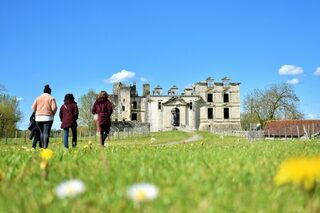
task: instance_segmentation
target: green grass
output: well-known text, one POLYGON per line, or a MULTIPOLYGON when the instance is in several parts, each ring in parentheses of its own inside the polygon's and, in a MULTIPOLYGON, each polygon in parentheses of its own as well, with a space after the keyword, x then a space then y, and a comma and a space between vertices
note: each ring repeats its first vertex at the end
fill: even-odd
POLYGON ((320 191, 319 186, 313 197, 309 197, 305 192, 291 186, 277 187, 273 185, 273 180, 277 166, 285 159, 290 156, 320 155, 320 142, 316 141, 304 143, 299 141, 291 142, 276 141, 270 142, 248 142, 244 139, 235 137, 220 137, 207 132, 186 133, 174 132, 153 133, 150 137, 116 141, 110 141, 110 146, 106 149, 101 149, 96 141, 92 150, 82 149, 86 142, 80 142, 76 149, 64 150, 60 141, 56 143, 50 143, 50 147, 54 152, 54 156, 49 162, 49 180, 44 180, 39 164, 39 151, 29 152, 20 147, 25 146, 24 141, 16 144, 0 144, 0 170, 5 174, 4 178, 0 183, 0 212, 151 212, 299 212, 320 212, 320 191), (149 182, 159 187, 160 193, 154 201, 144 204, 139 210, 125 195, 127 187, 137 182, 149 182), (56 197, 53 190, 62 181, 75 178, 82 180, 86 185, 87 189, 85 193, 73 199, 60 200, 56 197), (182 141, 188 138, 193 134, 200 134, 204 138, 200 141, 167 146, 166 142, 182 141), (155 143, 150 143, 151 137, 155 138, 155 143))

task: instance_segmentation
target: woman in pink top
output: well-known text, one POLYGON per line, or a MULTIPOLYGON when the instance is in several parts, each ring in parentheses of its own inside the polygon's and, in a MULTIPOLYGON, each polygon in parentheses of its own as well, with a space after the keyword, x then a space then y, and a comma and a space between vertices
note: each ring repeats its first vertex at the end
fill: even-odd
POLYGON ((49 85, 45 85, 44 89, 44 93, 41 96, 37 97, 32 106, 32 108, 35 113, 35 120, 37 125, 40 130, 40 139, 42 146, 44 149, 48 148, 50 132, 54 120, 54 116, 57 110, 57 105, 55 99, 51 95, 51 89, 49 85))

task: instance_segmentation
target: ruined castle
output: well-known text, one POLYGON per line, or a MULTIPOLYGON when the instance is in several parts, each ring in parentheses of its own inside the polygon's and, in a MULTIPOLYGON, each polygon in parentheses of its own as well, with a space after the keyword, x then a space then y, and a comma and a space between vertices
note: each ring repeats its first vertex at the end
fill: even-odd
POLYGON ((114 112, 112 120, 145 122, 150 123, 150 128, 151 132, 176 129, 203 130, 208 130, 217 132, 226 131, 240 130, 240 83, 230 82, 230 78, 225 77, 220 82, 216 82, 210 77, 205 80, 195 83, 192 87, 184 89, 182 93, 179 93, 179 89, 174 85, 164 94, 162 87, 156 86, 151 92, 149 84, 143 84, 143 93, 140 97, 137 91, 136 84, 130 85, 125 85, 121 83, 115 83, 113 86, 113 93, 109 97, 114 105, 114 112))

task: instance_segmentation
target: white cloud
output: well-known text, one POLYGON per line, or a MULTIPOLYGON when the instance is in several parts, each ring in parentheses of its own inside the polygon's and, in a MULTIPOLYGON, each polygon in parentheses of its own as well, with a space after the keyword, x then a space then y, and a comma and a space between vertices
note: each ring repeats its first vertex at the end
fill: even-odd
POLYGON ((306 117, 306 119, 319 119, 320 117, 320 116, 319 116, 316 114, 308 114, 304 117, 306 117))
POLYGON ((114 74, 109 78, 104 81, 107 83, 115 83, 127 80, 128 79, 132 78, 136 75, 134 74, 136 73, 132 72, 126 70, 122 70, 119 72, 114 74))
POLYGON ((294 65, 283 65, 279 70, 279 72, 278 70, 279 75, 298 75, 303 73, 304 72, 302 68, 294 65))
POLYGON ((314 73, 314 75, 319 76, 320 76, 320 67, 318 67, 314 73))
POLYGON ((294 79, 289 80, 288 79, 286 83, 288 84, 295 85, 300 83, 300 80, 296 78, 292 78, 294 79))
POLYGON ((140 79, 141 82, 148 82, 150 80, 146 79, 148 78, 142 77, 140 79))

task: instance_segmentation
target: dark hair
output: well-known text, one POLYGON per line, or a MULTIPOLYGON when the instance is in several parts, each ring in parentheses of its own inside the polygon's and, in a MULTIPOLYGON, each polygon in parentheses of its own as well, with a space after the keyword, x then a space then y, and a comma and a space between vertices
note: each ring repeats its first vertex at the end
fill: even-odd
POLYGON ((51 94, 51 89, 49 85, 47 85, 49 84, 45 85, 43 92, 46 93, 51 94))
POLYGON ((106 91, 102 91, 98 94, 97 98, 102 98, 107 99, 108 97, 108 93, 106 91))
POLYGON ((74 102, 74 97, 72 93, 69 93, 65 95, 64 101, 69 101, 74 102))

